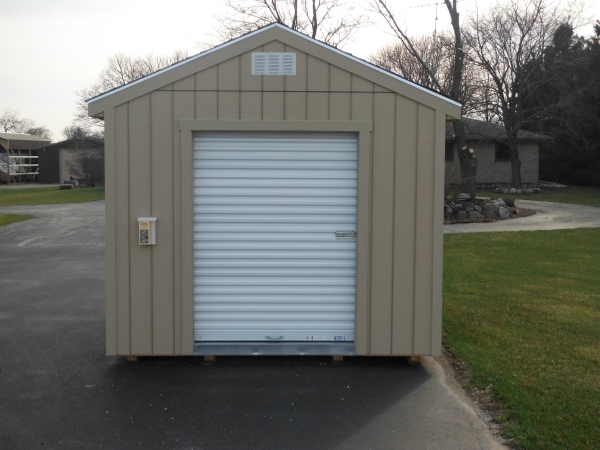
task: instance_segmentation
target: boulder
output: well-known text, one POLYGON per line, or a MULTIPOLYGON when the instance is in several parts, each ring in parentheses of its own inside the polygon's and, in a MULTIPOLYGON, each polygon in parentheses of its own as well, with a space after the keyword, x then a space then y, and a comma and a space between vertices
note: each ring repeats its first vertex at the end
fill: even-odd
POLYGON ((474 211, 482 213, 483 209, 480 205, 474 205, 473 207, 474 211))
POLYGON ((467 203, 464 208, 464 210, 468 213, 472 211, 473 211, 473 205, 471 203, 467 203))
POLYGON ((484 218, 491 219, 496 219, 497 217, 496 213, 493 211, 489 210, 485 210, 483 214, 484 218))
POLYGON ((462 219, 466 219, 468 216, 466 212, 462 210, 461 210, 456 214, 456 218, 460 220, 462 219))
POLYGON ((469 194, 465 193, 462 193, 458 195, 457 199, 461 200, 461 199, 465 200, 466 199, 470 199, 470 198, 469 194))
POLYGON ((516 194, 517 192, 518 191, 514 188, 510 188, 509 192, 508 193, 512 194, 516 194))
POLYGON ((496 212, 498 208, 498 206, 494 203, 484 203, 483 206, 483 210, 485 211, 489 211, 496 212))
POLYGON ((468 217, 472 219, 483 219, 484 216, 480 213, 476 211, 472 211, 468 213, 468 217))
POLYGON ((511 212, 509 208, 501 206, 501 207, 498 208, 497 213, 499 219, 501 220, 505 220, 511 217, 511 212))

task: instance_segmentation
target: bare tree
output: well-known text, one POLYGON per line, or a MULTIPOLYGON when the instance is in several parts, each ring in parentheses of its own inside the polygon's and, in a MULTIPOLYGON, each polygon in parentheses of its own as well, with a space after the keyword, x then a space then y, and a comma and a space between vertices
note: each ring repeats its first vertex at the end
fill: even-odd
POLYGON ((26 130, 26 133, 35 136, 51 140, 52 133, 47 127, 43 126, 35 126, 37 127, 30 128, 26 130))
POLYGON ((14 110, 10 109, 6 109, 0 117, 0 129, 5 132, 21 133, 25 133, 29 129, 34 128, 34 121, 30 119, 20 117, 18 112, 14 110))
POLYGON ((542 112, 533 108, 524 108, 530 98, 548 81, 548 77, 539 77, 539 60, 550 43, 557 28, 563 23, 573 23, 577 16, 577 11, 570 5, 561 7, 546 0, 504 0, 491 6, 487 13, 471 17, 465 32, 465 39, 470 49, 470 54, 473 62, 487 73, 491 81, 484 103, 480 105, 480 113, 491 118, 496 118, 505 128, 511 163, 511 185, 517 187, 521 185, 520 161, 517 144, 518 135, 520 130, 542 112))
POLYGON ((100 74, 96 83, 91 87, 80 90, 76 92, 78 98, 76 107, 75 118, 76 124, 85 128, 105 126, 103 120, 89 117, 86 100, 144 77, 166 67, 176 63, 188 57, 187 52, 179 50, 170 55, 162 56, 151 53, 140 57, 136 57, 120 53, 113 56, 109 57, 106 68, 100 74))
POLYGON ((219 25, 216 29, 217 36, 222 40, 229 40, 275 22, 285 25, 335 47, 340 47, 351 40, 353 33, 367 22, 361 14, 357 14, 352 1, 344 0, 226 0, 225 3, 228 8, 227 14, 215 16, 219 25))
MULTIPOLYGON (((404 28, 400 26, 395 14, 388 0, 370 0, 370 4, 373 10, 384 19, 401 44, 406 50, 421 66, 434 88, 439 91, 446 94, 452 99, 458 102, 464 101, 464 78, 465 54, 457 7, 457 0, 443 0, 450 15, 453 33, 451 82, 445 86, 441 76, 443 72, 436 72, 436 67, 438 63, 434 60, 428 60, 419 50, 404 28)), ((477 160, 472 149, 467 148, 465 136, 463 120, 455 120, 453 124, 455 149, 459 159, 461 170, 461 190, 473 197, 475 196, 476 184, 477 160)))

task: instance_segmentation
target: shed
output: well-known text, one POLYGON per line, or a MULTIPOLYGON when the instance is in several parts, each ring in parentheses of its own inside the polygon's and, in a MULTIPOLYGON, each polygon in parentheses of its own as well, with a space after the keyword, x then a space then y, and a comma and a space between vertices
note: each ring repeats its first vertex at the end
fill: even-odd
POLYGON ((83 168, 79 169, 84 163, 85 159, 91 156, 102 157, 103 153, 103 142, 99 140, 87 138, 72 138, 46 145, 38 150, 39 156, 39 183, 61 183, 79 178, 83 168))
POLYGON ((444 154, 445 122, 460 116, 460 104, 279 24, 272 24, 88 101, 90 115, 104 119, 106 171, 107 355, 319 354, 324 355, 438 355, 441 349, 444 154), (151 245, 152 225, 155 229, 155 245, 151 245))
POLYGON ((20 133, 0 133, 0 180, 8 183, 12 182, 35 181, 38 175, 38 148, 50 142, 48 139, 32 135, 20 133))

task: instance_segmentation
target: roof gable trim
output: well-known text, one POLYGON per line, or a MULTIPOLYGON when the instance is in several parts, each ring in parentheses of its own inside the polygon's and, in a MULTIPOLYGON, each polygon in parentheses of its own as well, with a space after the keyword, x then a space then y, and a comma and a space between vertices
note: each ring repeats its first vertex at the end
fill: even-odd
POLYGON ((198 59, 235 44, 241 41, 273 28, 279 28, 296 35, 310 42, 347 58, 353 61, 401 82, 460 108, 462 104, 436 92, 423 87, 417 84, 383 69, 370 63, 322 42, 311 38, 295 30, 277 23, 275 23, 215 47, 153 73, 149 75, 95 97, 86 101, 90 104, 122 91, 140 83, 198 59))

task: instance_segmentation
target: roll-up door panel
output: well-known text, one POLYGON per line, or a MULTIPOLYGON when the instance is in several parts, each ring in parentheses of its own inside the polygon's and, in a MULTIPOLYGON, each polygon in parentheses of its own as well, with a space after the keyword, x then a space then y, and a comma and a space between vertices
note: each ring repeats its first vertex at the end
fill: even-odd
POLYGON ((353 233, 356 229, 357 139, 354 133, 240 133, 200 132, 194 136, 194 335, 196 341, 340 341, 354 341, 356 245, 353 233))

